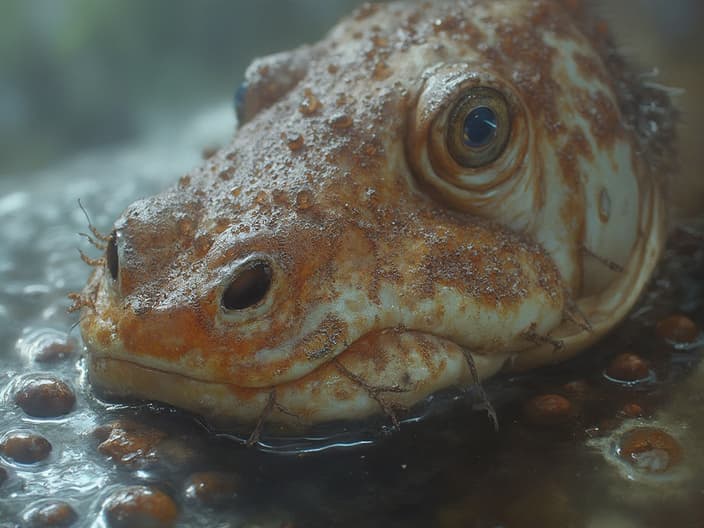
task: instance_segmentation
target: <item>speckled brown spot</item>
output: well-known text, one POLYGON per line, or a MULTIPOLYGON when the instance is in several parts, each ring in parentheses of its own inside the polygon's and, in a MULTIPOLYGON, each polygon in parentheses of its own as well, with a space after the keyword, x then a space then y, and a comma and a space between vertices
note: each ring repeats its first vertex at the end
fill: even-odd
POLYGON ((299 151, 303 148, 305 143, 304 138, 300 133, 292 132, 283 132, 281 135, 282 140, 286 143, 287 147, 293 152, 299 151))
POLYGON ((309 88, 306 88, 303 93, 303 99, 298 108, 299 112, 305 116, 310 116, 316 113, 320 109, 321 105, 320 101, 309 88))
POLYGON ((321 323, 316 330, 304 337, 297 346, 297 353, 301 353, 312 360, 318 360, 327 356, 334 350, 338 342, 345 339, 347 327, 345 323, 335 316, 329 315, 321 323))

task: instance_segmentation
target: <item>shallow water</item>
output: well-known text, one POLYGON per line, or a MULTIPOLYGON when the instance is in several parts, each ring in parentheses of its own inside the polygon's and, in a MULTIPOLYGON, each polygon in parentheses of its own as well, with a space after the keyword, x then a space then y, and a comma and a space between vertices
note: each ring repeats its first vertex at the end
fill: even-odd
MULTIPOLYGON (((0 455, 0 466, 9 474, 6 481, 0 473, 0 528, 31 524, 24 519, 31 508, 53 499, 67 502, 79 516, 74 526, 105 526, 102 512, 109 496, 126 485, 147 484, 171 497, 179 507, 177 526, 247 527, 418 526, 497 528, 548 527, 698 527, 704 525, 704 453, 700 446, 704 431, 701 388, 704 384, 703 343, 680 347, 656 337, 656 322, 673 313, 688 314, 702 329, 704 322, 704 243, 699 235, 676 232, 659 276, 642 303, 616 333, 577 360, 561 367, 492 382, 486 387, 497 409, 500 427, 497 433, 484 412, 472 412, 471 403, 459 398, 446 411, 418 423, 406 423, 393 435, 367 434, 370 445, 293 456, 258 452, 204 429, 198 421, 176 411, 148 405, 124 406, 97 401, 85 381, 78 330, 69 331, 78 316, 66 314, 68 292, 81 290, 90 269, 79 261, 78 247, 90 253, 90 245, 76 233, 87 231, 87 221, 76 200, 80 198, 97 227, 106 231, 122 209, 136 198, 156 193, 199 162, 203 148, 223 144, 233 128, 232 109, 224 104, 195 115, 185 125, 182 115, 150 121, 147 133, 122 146, 87 150, 69 161, 54 164, 26 178, 0 178, 0 366, 0 437, 18 429, 36 431, 51 442, 53 449, 47 459, 34 464, 22 464, 0 455), (664 472, 646 472, 615 455, 623 433, 644 426, 660 428, 678 440, 683 459, 664 472), (76 392, 76 407, 62 418, 32 418, 13 401, 20 382, 39 373, 49 373, 66 381, 76 392), (604 371, 613 356, 630 350, 651 363, 648 377, 641 383, 610 382, 604 371), (524 402, 544 394, 560 395, 571 403, 571 411, 554 424, 535 419, 524 402), (194 483, 213 470, 216 484, 203 498, 193 497, 194 483), (118 421, 111 434, 104 426, 118 421)), ((667 466, 661 450, 638 462, 653 467, 667 466)))

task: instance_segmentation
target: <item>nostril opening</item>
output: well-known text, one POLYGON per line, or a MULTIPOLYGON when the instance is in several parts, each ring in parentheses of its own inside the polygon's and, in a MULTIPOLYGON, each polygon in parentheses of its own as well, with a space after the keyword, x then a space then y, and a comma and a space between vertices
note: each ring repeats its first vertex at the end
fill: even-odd
POLYGON ((108 243, 106 250, 106 260, 108 269, 111 276, 113 280, 117 280, 119 269, 119 262, 117 246, 117 234, 113 230, 109 238, 108 243))
POLYGON ((242 310, 253 306, 262 301, 271 287, 272 279, 272 269, 269 263, 263 260, 256 260, 245 263, 238 271, 224 292, 222 298, 222 306, 228 310, 242 310))

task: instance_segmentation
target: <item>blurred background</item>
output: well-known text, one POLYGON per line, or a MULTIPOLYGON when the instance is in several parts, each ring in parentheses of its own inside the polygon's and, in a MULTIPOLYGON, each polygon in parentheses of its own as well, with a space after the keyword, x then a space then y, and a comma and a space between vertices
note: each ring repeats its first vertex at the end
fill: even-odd
MULTIPOLYGON (((318 39, 337 19, 362 1, 358 0, 260 0, 256 2, 231 0, 2 0, 0 22, 0 178, 27 177, 35 170, 102 145, 134 141, 154 120, 168 115, 173 127, 183 126, 194 112, 230 98, 251 58, 318 39)), ((612 26, 625 53, 644 71, 659 70, 657 82, 684 90, 677 100, 682 112, 681 140, 682 172, 672 192, 684 214, 704 211, 704 177, 699 173, 704 163, 704 2, 700 0, 620 0, 597 5, 612 26)))

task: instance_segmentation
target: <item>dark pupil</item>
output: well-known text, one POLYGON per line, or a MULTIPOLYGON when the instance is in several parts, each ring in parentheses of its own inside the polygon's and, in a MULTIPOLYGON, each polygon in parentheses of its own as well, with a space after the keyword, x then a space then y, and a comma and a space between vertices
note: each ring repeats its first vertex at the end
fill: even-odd
POLYGON ((496 136, 497 120, 496 115, 494 111, 487 107, 479 107, 474 109, 469 113, 464 122, 463 133, 463 141, 466 146, 474 148, 479 148, 487 145, 496 136))

